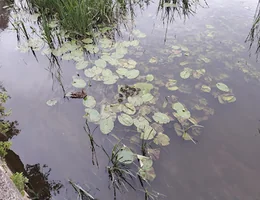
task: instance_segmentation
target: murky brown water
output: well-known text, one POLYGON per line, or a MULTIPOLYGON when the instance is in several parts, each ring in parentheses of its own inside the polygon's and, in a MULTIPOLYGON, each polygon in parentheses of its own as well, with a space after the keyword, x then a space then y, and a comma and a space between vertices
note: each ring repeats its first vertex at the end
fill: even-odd
MULTIPOLYGON (((198 7, 197 13, 184 21, 179 19, 168 25, 168 30, 166 43, 164 43, 166 27, 158 17, 156 19, 157 0, 136 17, 137 28, 146 33, 147 37, 142 42, 145 52, 140 61, 155 56, 164 59, 163 55, 159 54, 160 50, 170 45, 173 40, 177 39, 179 43, 189 43, 189 48, 192 52, 201 47, 207 52, 212 50, 206 50, 209 45, 213 45, 212 54, 219 58, 212 61, 206 68, 213 74, 226 73, 230 76, 227 82, 235 94, 237 101, 231 104, 221 105, 213 96, 204 96, 208 100, 210 107, 214 108, 215 114, 202 124, 204 128, 202 134, 197 138, 199 142, 196 146, 191 142, 182 141, 175 133, 172 125, 167 125, 164 130, 171 139, 171 144, 162 149, 159 161, 154 164, 157 176, 152 183, 152 189, 168 196, 164 199, 175 199, 184 200, 188 199, 203 200, 209 199, 224 200, 255 200, 260 199, 259 173, 260 163, 259 157, 260 145, 260 136, 257 131, 260 126, 260 101, 259 82, 250 78, 247 83, 244 79, 244 74, 235 68, 228 70, 223 67, 226 60, 234 66, 238 58, 244 59, 256 69, 260 66, 255 60, 255 56, 249 57, 248 45, 244 43, 252 22, 257 2, 252 0, 248 1, 208 1, 209 8, 198 7), (196 37, 205 33, 205 24, 214 25, 216 34, 213 39, 196 41, 196 37), (232 56, 224 56, 232 53, 232 46, 243 45, 244 49, 232 56)), ((7 28, 0 35, 0 79, 11 97, 6 106, 12 108, 13 112, 10 119, 19 121, 20 134, 13 139, 12 150, 17 153, 24 164, 47 164, 52 170, 48 180, 60 180, 64 185, 59 194, 52 199, 63 199, 67 196, 72 196, 73 193, 66 180, 70 178, 78 182, 89 184, 93 193, 99 199, 113 199, 113 194, 108 188, 109 183, 105 167, 108 161, 101 150, 97 148, 97 152, 100 168, 93 166, 91 162, 91 153, 87 134, 83 131, 84 121, 84 111, 81 100, 62 100, 63 94, 58 82, 53 80, 51 74, 48 70, 49 62, 43 55, 37 54, 39 61, 37 62, 32 54, 23 54, 16 50, 17 43, 16 34, 7 28), (54 97, 60 98, 61 102, 54 107, 46 107, 46 101, 54 97), (64 188, 69 188, 67 192, 64 188)), ((76 73, 73 62, 61 62, 64 88, 70 88, 71 76, 76 73)), ((162 79, 169 78, 174 72, 168 64, 159 69, 151 70, 154 75, 162 79)), ((140 192, 131 191, 122 195, 117 199, 144 199, 140 192)), ((112 146, 98 130, 94 135, 97 143, 109 148, 112 146)), ((127 136, 128 132, 122 133, 125 128, 118 123, 115 129, 119 136, 127 136)), ((185 96, 186 100, 195 96, 200 91, 195 91, 189 96, 185 96)), ((5 16, 0 23, 2 28, 6 27, 5 16)), ((175 65, 183 60, 178 60, 171 65, 175 65)), ((167 91, 164 96, 173 94, 167 91)))

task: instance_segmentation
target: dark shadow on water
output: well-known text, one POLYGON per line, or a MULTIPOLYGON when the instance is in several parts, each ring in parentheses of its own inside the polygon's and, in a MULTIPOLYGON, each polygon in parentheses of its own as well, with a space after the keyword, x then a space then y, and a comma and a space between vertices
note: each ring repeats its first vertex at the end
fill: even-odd
POLYGON ((6 28, 8 27, 9 18, 10 10, 8 9, 8 5, 9 7, 11 3, 12 5, 13 1, 11 0, 1 0, 0 3, 0 32, 6 28))

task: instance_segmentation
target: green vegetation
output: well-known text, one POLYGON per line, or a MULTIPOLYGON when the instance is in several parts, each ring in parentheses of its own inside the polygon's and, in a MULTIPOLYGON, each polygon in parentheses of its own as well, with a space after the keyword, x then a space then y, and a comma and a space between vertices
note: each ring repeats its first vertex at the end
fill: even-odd
POLYGON ((7 150, 9 150, 12 144, 10 141, 6 142, 4 142, 0 141, 0 158, 4 158, 7 154, 7 150))
POLYGON ((28 181, 29 180, 25 177, 24 177, 22 172, 20 173, 17 172, 11 176, 11 178, 13 182, 22 195, 26 194, 25 193, 24 188, 25 190, 25 185, 28 181))

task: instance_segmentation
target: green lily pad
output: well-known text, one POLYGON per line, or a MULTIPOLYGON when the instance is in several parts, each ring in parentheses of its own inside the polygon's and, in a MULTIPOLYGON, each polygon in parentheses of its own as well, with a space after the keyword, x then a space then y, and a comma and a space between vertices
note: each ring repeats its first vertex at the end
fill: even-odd
POLYGON ((181 49, 180 48, 180 46, 174 45, 173 44, 172 49, 177 50, 181 49))
POLYGON ((224 92, 229 92, 230 90, 228 86, 226 84, 222 83, 217 83, 216 86, 218 89, 224 92))
POLYGON ((79 78, 73 78, 73 80, 72 85, 76 88, 85 88, 86 87, 86 83, 83 79, 79 78))
POLYGON ((180 73, 180 77, 184 79, 186 79, 190 77, 192 70, 193 69, 188 68, 184 68, 184 70, 180 73))
POLYGON ((81 61, 76 64, 76 69, 79 70, 85 69, 88 65, 89 64, 88 61, 81 61))
POLYGON ((140 168, 138 172, 142 179, 146 181, 153 181, 156 177, 156 175, 153 167, 152 167, 148 169, 146 169, 140 168))
POLYGON ((145 127, 149 126, 149 124, 148 120, 141 116, 137 118, 136 118, 133 120, 134 124, 137 128, 142 130, 146 128, 145 127))
POLYGON ((177 114, 184 119, 189 119, 191 116, 190 112, 188 110, 184 109, 185 110, 179 110, 178 109, 177 114))
POLYGON ((142 132, 141 133, 140 138, 144 140, 149 140, 153 139, 156 133, 156 131, 150 126, 146 126, 142 132))
POLYGON ((114 126, 114 122, 112 118, 113 117, 108 117, 110 118, 102 119, 100 122, 100 129, 103 134, 107 134, 111 132, 113 130, 114 126))
POLYGON ((106 67, 106 61, 102 60, 103 59, 99 59, 95 61, 95 64, 97 67, 104 68, 106 67))
POLYGON ((143 169, 147 169, 151 168, 153 164, 153 160, 149 157, 144 156, 140 155, 137 155, 138 161, 139 159, 140 167, 143 169))
POLYGON ((182 138, 187 141, 192 140, 192 137, 190 135, 190 133, 189 135, 186 131, 184 134, 183 132, 182 138))
POLYGON ((83 39, 82 42, 86 44, 90 44, 94 42, 93 41, 91 38, 85 38, 87 39, 83 39))
POLYGON ((135 159, 135 155, 129 148, 125 146, 126 147, 121 148, 117 154, 118 161, 125 164, 129 164, 133 163, 134 159, 135 159))
POLYGON ((182 129, 180 124, 178 123, 174 123, 174 127, 175 131, 178 136, 182 136, 183 134, 183 129, 182 129))
POLYGON ((181 62, 180 65, 180 66, 184 66, 189 64, 189 62, 187 61, 183 61, 185 62, 181 62))
POLYGON ((133 30, 132 32, 136 37, 141 38, 145 38, 146 36, 147 35, 138 30, 133 30))
POLYGON ((210 87, 206 85, 202 85, 201 87, 201 91, 209 93, 210 91, 211 93, 211 88, 210 87))
POLYGON ((142 82, 134 84, 134 87, 141 89, 140 94, 144 94, 151 93, 149 92, 153 89, 153 85, 150 83, 144 83, 146 82, 143 83, 142 82))
POLYGON ((52 100, 49 100, 45 103, 49 106, 53 106, 57 104, 57 100, 55 99, 50 99, 52 100))
POLYGON ((149 74, 146 76, 146 80, 151 82, 152 81, 154 80, 154 76, 151 74, 149 74))
POLYGON ((170 122, 170 117, 169 119, 168 115, 165 114, 160 112, 156 112, 155 114, 154 112, 153 118, 155 122, 162 124, 166 124, 170 122))
POLYGON ((143 95, 142 94, 142 99, 144 103, 147 102, 151 101, 154 97, 152 94, 148 93, 143 95))
POLYGON ((166 85, 167 89, 173 91, 178 90, 178 86, 176 86, 177 82, 177 80, 169 79, 170 80, 166 83, 165 87, 166 85))
POLYGON ((99 121, 101 117, 98 111, 94 109, 88 108, 85 109, 86 115, 83 117, 85 117, 91 122, 97 122, 99 121))
POLYGON ((143 100, 141 96, 140 98, 139 94, 138 96, 132 96, 128 97, 128 102, 133 105, 136 106, 141 106, 143 104, 143 100))
POLYGON ((92 96, 88 96, 84 98, 83 101, 83 105, 89 108, 94 108, 96 104, 96 101, 94 97, 92 96))
POLYGON ((170 139, 167 135, 160 132, 161 133, 157 133, 159 134, 153 139, 155 140, 153 140, 155 144, 162 146, 166 146, 170 144, 170 139))
POLYGON ((129 71, 125 68, 119 68, 115 71, 120 75, 125 76, 128 72, 129 71))
POLYGON ((231 103, 236 101, 236 97, 234 95, 230 94, 221 94, 223 95, 219 95, 218 98, 219 102, 222 104, 231 103))
POLYGON ((124 75, 129 79, 133 79, 138 77, 140 73, 139 70, 133 69, 134 70, 130 70, 124 75))
POLYGON ((155 57, 151 57, 153 58, 150 58, 149 62, 152 63, 157 63, 157 58, 155 57))
POLYGON ((91 78, 102 73, 103 69, 99 67, 95 66, 91 68, 85 70, 84 73, 86 77, 91 78))
POLYGON ((179 102, 172 104, 172 108, 177 111, 180 110, 184 110, 185 109, 184 105, 179 102))
POLYGON ((128 126, 132 126, 133 125, 133 121, 132 117, 126 114, 122 113, 122 114, 118 116, 118 121, 123 125, 128 126))
POLYGON ((135 114, 136 110, 134 106, 135 105, 129 104, 131 103, 127 103, 122 106, 122 111, 129 115, 131 115, 135 114))

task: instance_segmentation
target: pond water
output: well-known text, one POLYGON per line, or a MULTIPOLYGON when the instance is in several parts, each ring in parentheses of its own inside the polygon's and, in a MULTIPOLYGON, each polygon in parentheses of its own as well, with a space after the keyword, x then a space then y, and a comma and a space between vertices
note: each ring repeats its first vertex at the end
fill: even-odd
MULTIPOLYGON (((253 51, 248 51, 249 44, 244 42, 250 30, 253 20, 257 2, 252 0, 244 1, 232 0, 228 1, 220 0, 212 0, 207 2, 208 6, 202 2, 196 9, 196 13, 185 19, 175 15, 175 21, 167 23, 167 19, 163 19, 161 10, 157 16, 158 1, 155 1, 141 11, 137 8, 134 20, 137 29, 147 36, 141 39, 138 49, 130 49, 126 57, 133 59, 138 63, 136 68, 141 71, 138 80, 122 80, 114 85, 104 85, 99 82, 91 81, 91 87, 87 88, 87 94, 95 97, 98 103, 104 99, 111 103, 117 93, 117 84, 133 84, 137 82, 146 82, 145 78, 146 74, 152 74, 156 79, 150 82, 157 87, 153 95, 158 99, 153 106, 156 111, 165 113, 173 118, 171 104, 164 108, 165 96, 171 99, 172 94, 189 109, 192 116, 196 116, 203 128, 198 136, 194 136, 194 141, 185 141, 175 133, 173 124, 178 120, 163 125, 164 131, 170 138, 170 145, 161 148, 160 158, 154 162, 153 166, 157 176, 151 183, 150 189, 165 195, 164 199, 187 199, 204 200, 208 199, 235 200, 253 200, 260 199, 260 188, 258 183, 260 179, 260 162, 258 158, 260 149, 260 136, 258 132, 260 125, 260 94, 259 90, 260 68, 253 51), (224 82, 230 89, 230 96, 235 95, 236 101, 231 103, 220 104, 218 99, 219 91, 215 85, 224 82), (190 77, 186 79, 181 79, 180 74, 183 70, 192 73, 201 69, 205 69, 205 79, 190 77), (179 89, 175 91, 169 90, 164 86, 170 79, 177 80, 179 89), (211 93, 200 91, 202 84, 211 86, 211 93), (201 106, 203 110, 194 108, 196 104, 201 106), (202 106, 205 101, 207 105, 202 106)), ((87 184, 90 189, 90 193, 98 199, 113 199, 113 192, 108 187, 110 183, 106 169, 108 159, 101 148, 96 148, 99 167, 92 165, 92 155, 88 136, 83 128, 85 124, 84 113, 84 106, 81 99, 63 98, 64 94, 59 82, 54 77, 57 72, 62 74, 62 83, 67 93, 72 90, 71 77, 77 73, 74 61, 60 61, 61 70, 51 67, 48 59, 40 53, 36 51, 37 61, 31 52, 21 53, 17 48, 17 39, 16 34, 8 23, 8 17, 1 17, 0 26, 0 79, 11 97, 7 104, 12 110, 11 120, 18 120, 20 132, 13 140, 12 150, 18 154, 23 164, 33 165, 38 163, 42 166, 47 165, 51 170, 48 180, 60 182, 64 185, 57 193, 53 187, 51 191, 52 197, 47 195, 40 199, 75 199, 75 194, 67 180, 70 179, 82 185, 87 184), (58 99, 58 103, 51 107, 46 105, 46 101, 54 98, 58 99)), ((125 138, 125 142, 132 148, 137 147, 129 143, 129 138, 137 133, 133 126, 124 126, 116 120, 113 132, 118 138, 125 138)), ((130 187, 128 192, 118 193, 118 199, 144 199, 144 194, 138 180, 133 180, 133 185, 138 190, 134 191, 130 187)), ((102 134, 98 127, 94 134, 95 142, 110 151, 115 143, 115 138, 102 134)), ((4 16, 9 15, 4 9, 0 8, 0 15, 4 16)), ((80 77, 84 76, 83 71, 78 71, 80 77)), ((90 124, 91 131, 95 128, 95 124, 90 124)))

